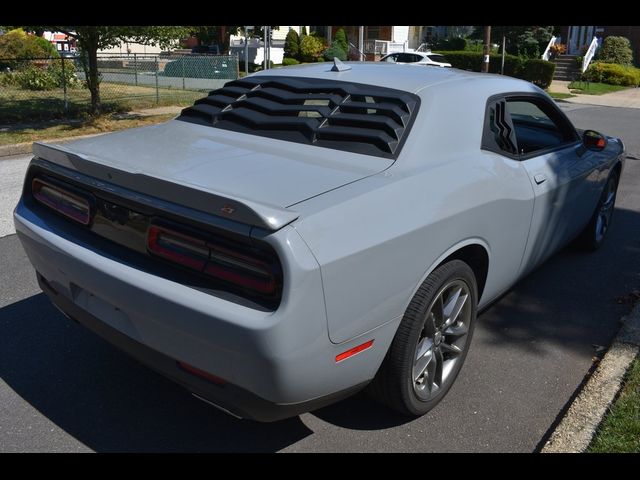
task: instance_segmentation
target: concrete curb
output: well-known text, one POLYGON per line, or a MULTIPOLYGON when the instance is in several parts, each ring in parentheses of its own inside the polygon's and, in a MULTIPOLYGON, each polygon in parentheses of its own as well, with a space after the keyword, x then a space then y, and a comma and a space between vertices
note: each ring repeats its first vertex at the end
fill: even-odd
POLYGON ((640 352, 640 302, 627 317, 623 318, 624 323, 613 343, 593 374, 569 408, 566 414, 542 449, 541 453, 580 453, 585 451, 591 442, 595 432, 621 388, 624 375, 632 362, 640 352))
MULTIPOLYGON (((25 142, 16 144, 0 146, 0 161, 5 157, 32 153, 32 146, 33 142, 25 142)), ((37 141, 47 143, 63 144, 71 141, 103 135, 109 132, 102 133, 70 137, 46 139, 37 140, 37 141)))

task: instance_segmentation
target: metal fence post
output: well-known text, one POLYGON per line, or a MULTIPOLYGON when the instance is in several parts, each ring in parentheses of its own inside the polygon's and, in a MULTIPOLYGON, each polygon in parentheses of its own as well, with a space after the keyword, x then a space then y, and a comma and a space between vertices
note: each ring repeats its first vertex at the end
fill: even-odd
POLYGON ((182 57, 181 59, 182 71, 182 78, 183 90, 185 90, 185 61, 186 57, 182 57))
POLYGON ((156 55, 155 60, 155 74, 156 94, 156 103, 159 104, 159 94, 158 77, 159 69, 158 58, 156 55))
POLYGON ((135 82, 136 87, 138 84, 138 66, 137 57, 137 53, 134 53, 134 66, 135 82))
POLYGON ((64 57, 60 57, 61 62, 62 80, 63 85, 64 103, 64 113, 66 114, 68 111, 68 104, 67 89, 67 85, 65 71, 65 64, 64 57))

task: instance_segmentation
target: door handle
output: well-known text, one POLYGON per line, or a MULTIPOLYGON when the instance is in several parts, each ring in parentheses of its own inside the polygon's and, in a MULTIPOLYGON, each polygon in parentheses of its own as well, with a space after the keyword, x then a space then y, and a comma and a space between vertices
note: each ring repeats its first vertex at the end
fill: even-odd
POLYGON ((543 174, 536 174, 534 177, 535 182, 539 185, 546 181, 547 179, 547 177, 543 174))

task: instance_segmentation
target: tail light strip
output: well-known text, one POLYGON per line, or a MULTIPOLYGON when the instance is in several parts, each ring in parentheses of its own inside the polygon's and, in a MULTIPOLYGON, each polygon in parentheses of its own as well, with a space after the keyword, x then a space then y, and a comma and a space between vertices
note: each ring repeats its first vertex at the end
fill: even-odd
POLYGON ((91 208, 88 200, 72 193, 49 182, 43 180, 39 178, 35 178, 32 182, 32 193, 34 198, 39 202, 45 205, 59 213, 75 221, 84 225, 89 225, 91 218, 91 208))
POLYGON ((172 262, 244 288, 268 295, 276 292, 276 282, 274 273, 268 262, 206 241, 159 225, 151 225, 148 232, 147 243, 148 250, 152 253, 172 262))

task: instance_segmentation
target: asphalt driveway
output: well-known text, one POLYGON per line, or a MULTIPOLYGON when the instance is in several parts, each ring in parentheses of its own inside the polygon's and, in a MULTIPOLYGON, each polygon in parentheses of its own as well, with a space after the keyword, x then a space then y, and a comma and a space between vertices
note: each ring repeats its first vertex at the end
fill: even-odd
POLYGON ((175 385, 133 361, 56 311, 37 287, 34 273, 10 225, 1 223, 12 207, 8 203, 20 189, 19 181, 26 159, 0 160, 0 272, 0 451, 307 451, 533 452, 587 373, 600 346, 608 345, 619 328, 619 317, 629 309, 621 297, 640 286, 640 133, 640 110, 563 104, 563 108, 579 128, 592 128, 623 137, 629 156, 621 182, 617 207, 607 243, 600 251, 589 255, 566 250, 554 256, 480 316, 469 357, 458 380, 445 400, 427 415, 414 421, 400 417, 360 395, 324 409, 274 424, 261 424, 236 420, 195 399, 175 385))

